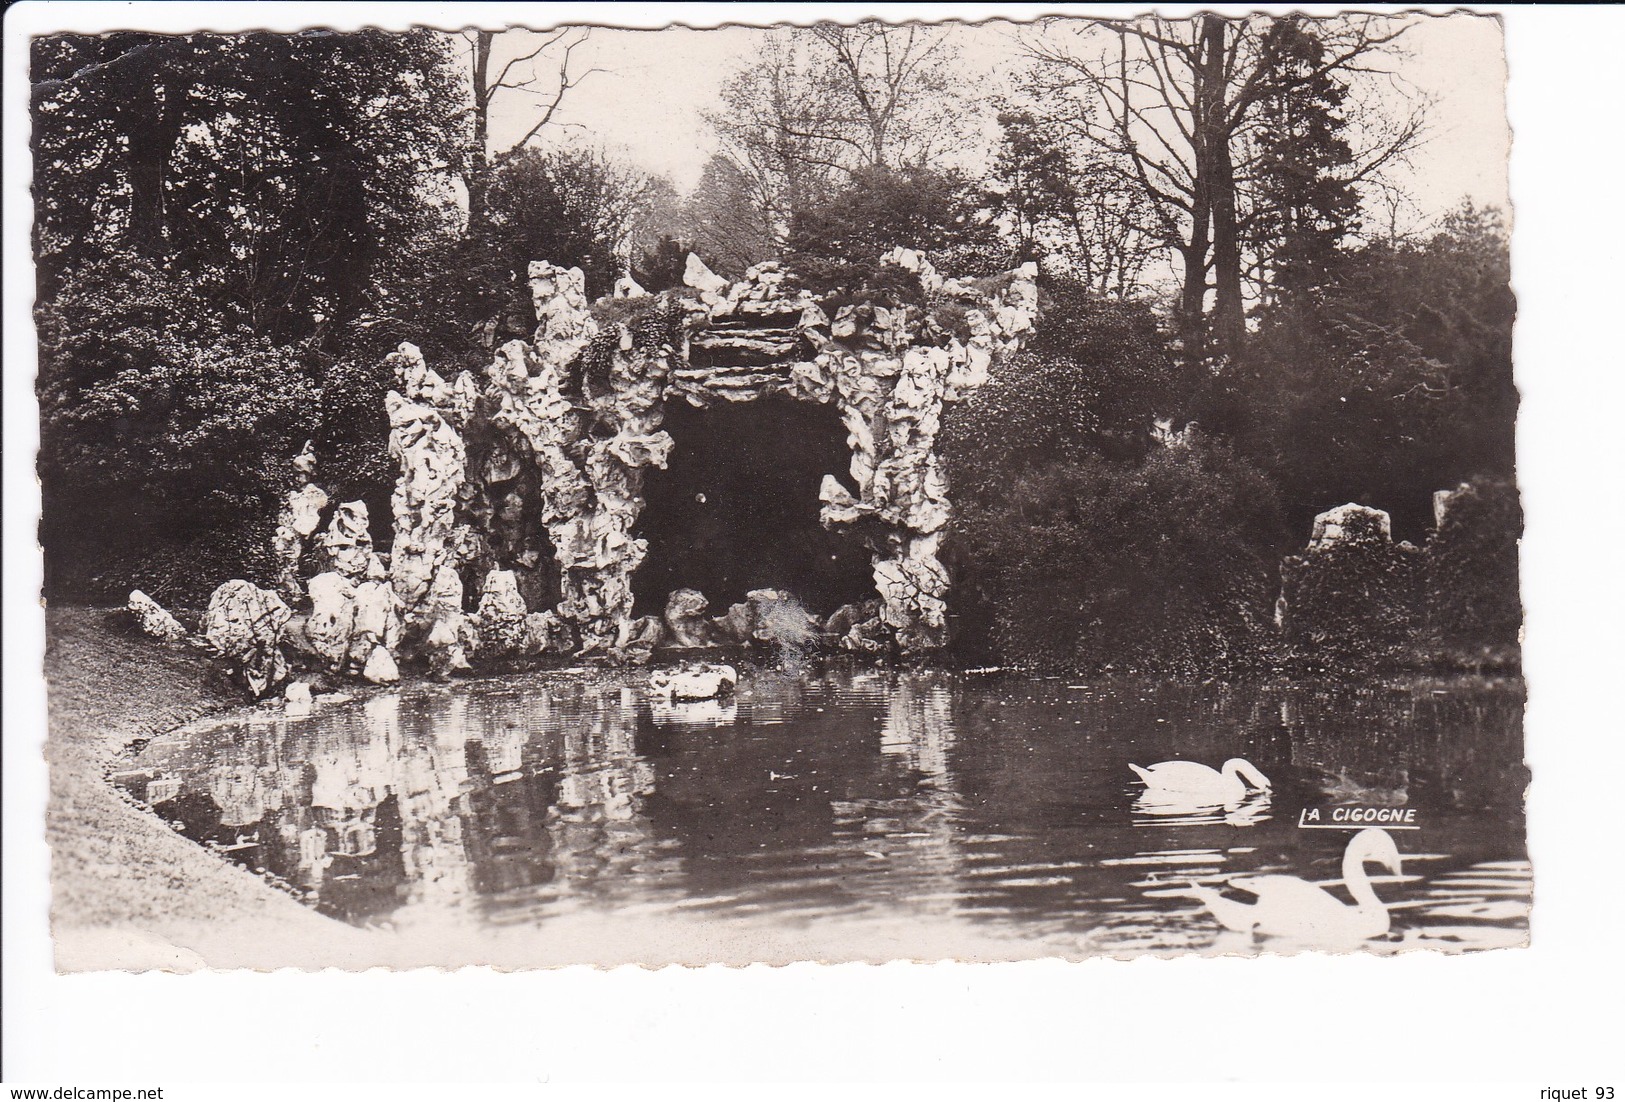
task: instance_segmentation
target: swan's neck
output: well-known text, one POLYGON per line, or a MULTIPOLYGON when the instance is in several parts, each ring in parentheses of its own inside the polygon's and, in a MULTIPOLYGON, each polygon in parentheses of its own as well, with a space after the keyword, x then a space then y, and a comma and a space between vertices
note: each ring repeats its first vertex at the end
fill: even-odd
POLYGON ((1352 850, 1345 853, 1342 864, 1343 879, 1358 909, 1363 912, 1374 910, 1386 914, 1386 908, 1377 895, 1364 868, 1364 856, 1352 850))
POLYGON ((1267 788, 1267 783, 1261 774, 1254 768, 1247 764, 1231 764, 1226 771, 1226 776, 1233 778, 1247 787, 1262 789, 1267 788))

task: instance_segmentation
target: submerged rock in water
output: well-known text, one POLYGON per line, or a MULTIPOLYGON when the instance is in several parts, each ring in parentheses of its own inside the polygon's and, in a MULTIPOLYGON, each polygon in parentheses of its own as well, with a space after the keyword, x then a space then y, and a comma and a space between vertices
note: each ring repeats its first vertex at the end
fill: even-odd
POLYGON ((290 610, 278 595, 240 579, 223 583, 212 595, 203 623, 204 636, 212 652, 229 663, 234 673, 255 698, 260 697, 287 677, 287 664, 280 648, 283 632, 291 616, 290 610))
POLYGON ((134 590, 130 593, 126 609, 136 620, 142 631, 148 635, 169 642, 184 642, 189 634, 181 623, 171 614, 150 597, 140 590, 134 590))
POLYGON ((649 689, 656 695, 675 701, 707 700, 732 693, 738 681, 737 671, 731 665, 706 663, 682 663, 677 666, 656 671, 649 676, 649 689))

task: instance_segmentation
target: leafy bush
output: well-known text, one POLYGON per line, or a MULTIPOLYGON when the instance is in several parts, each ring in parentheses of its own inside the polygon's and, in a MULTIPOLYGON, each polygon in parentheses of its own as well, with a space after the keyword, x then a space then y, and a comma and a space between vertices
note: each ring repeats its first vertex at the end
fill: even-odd
POLYGON ((1469 485, 1450 496, 1444 519, 1426 545, 1427 602, 1426 606, 1428 641, 1437 646, 1517 646, 1523 616, 1519 592, 1519 539, 1524 521, 1516 485, 1506 480, 1483 480, 1469 485))
POLYGON ((1199 414, 1204 425, 1233 439, 1239 449, 1272 474, 1296 528, 1331 505, 1355 500, 1392 514, 1397 532, 1418 538, 1428 525, 1431 494, 1479 474, 1505 478, 1512 472, 1517 396, 1511 363, 1511 332, 1516 307, 1510 288, 1506 237, 1497 214, 1466 208, 1444 219, 1435 235, 1422 242, 1374 242, 1339 258, 1338 282, 1311 295, 1262 309, 1245 364, 1218 377, 1199 414))
POLYGON ((1409 657, 1411 641, 1417 626, 1421 556, 1414 547, 1385 539, 1353 539, 1285 558, 1281 566, 1282 627, 1295 663, 1310 669, 1348 671, 1403 663, 1409 657))
MULTIPOLYGON (((389 540, 390 498, 399 469, 388 449, 389 425, 384 396, 397 385, 392 367, 381 357, 349 357, 328 362, 321 373, 319 420, 313 437, 318 458, 317 480, 336 501, 365 500, 371 517, 386 520, 373 526, 375 538, 386 546, 389 540)), ((447 376, 455 374, 455 365, 430 360, 432 366, 447 376)))
POLYGON ((1069 458, 1004 480, 997 470, 960 507, 954 525, 961 645, 979 657, 1042 668, 1105 669, 1192 673, 1241 663, 1259 654, 1269 638, 1269 608, 1274 595, 1275 562, 1267 539, 1279 526, 1269 480, 1226 448, 1194 435, 1184 444, 1155 449, 1140 462, 1115 462, 1097 457, 1069 458))
POLYGON ((97 262, 67 277, 60 293, 39 307, 42 494, 48 592, 53 595, 120 599, 135 585, 162 599, 198 599, 223 577, 205 564, 226 565, 228 575, 254 566, 246 533, 264 528, 274 516, 281 489, 291 476, 289 463, 316 427, 320 396, 297 347, 277 347, 247 331, 220 325, 180 284, 144 261, 97 262))
POLYGON ((1156 417, 1178 420, 1189 387, 1188 372, 1175 359, 1151 309, 1142 303, 1095 297, 1074 280, 1045 278, 1041 283, 1041 318, 1035 336, 1018 355, 998 365, 987 383, 944 415, 943 447, 957 491, 974 490, 984 470, 1009 473, 1058 461, 1078 461, 1100 453, 1127 460, 1142 456, 1152 444, 1151 430, 1156 417))

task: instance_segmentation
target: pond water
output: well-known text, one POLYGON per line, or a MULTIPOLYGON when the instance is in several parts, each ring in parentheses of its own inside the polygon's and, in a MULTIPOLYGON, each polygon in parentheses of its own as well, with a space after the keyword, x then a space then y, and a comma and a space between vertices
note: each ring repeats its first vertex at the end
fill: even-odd
POLYGON ((114 765, 112 780, 187 836, 282 885, 322 913, 356 925, 400 928, 430 916, 438 929, 475 938, 503 931, 605 929, 636 919, 646 930, 698 920, 816 930, 837 955, 866 960, 976 936, 1009 945, 1009 956, 1255 951, 1299 946, 1223 930, 1190 888, 1275 872, 1318 882, 1346 901, 1339 862, 1352 831, 1300 825, 1300 816, 1344 806, 1411 808, 1415 828, 1390 830, 1404 861, 1399 877, 1368 865, 1393 926, 1366 948, 1468 950, 1524 942, 1532 884, 1524 844, 1521 682, 1483 679, 1416 681, 1388 686, 1181 684, 833 668, 747 672, 730 701, 671 706, 652 699, 632 675, 563 670, 322 700, 308 718, 289 719, 271 706, 191 725, 129 752, 114 765), (1182 758, 1216 765, 1243 756, 1271 779, 1272 789, 1226 806, 1149 805, 1128 765, 1182 758), (882 938, 840 940, 846 929, 885 932, 882 938))

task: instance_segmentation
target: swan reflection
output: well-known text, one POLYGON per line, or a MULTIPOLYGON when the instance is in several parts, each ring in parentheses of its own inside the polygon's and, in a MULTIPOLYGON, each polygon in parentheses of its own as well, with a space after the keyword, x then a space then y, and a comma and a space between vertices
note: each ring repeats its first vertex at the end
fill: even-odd
POLYGON ((1198 795, 1149 789, 1143 791, 1135 800, 1132 806, 1136 826, 1225 825, 1236 827, 1249 827, 1271 819, 1271 792, 1267 790, 1252 792, 1242 799, 1225 802, 1214 801, 1198 795))

